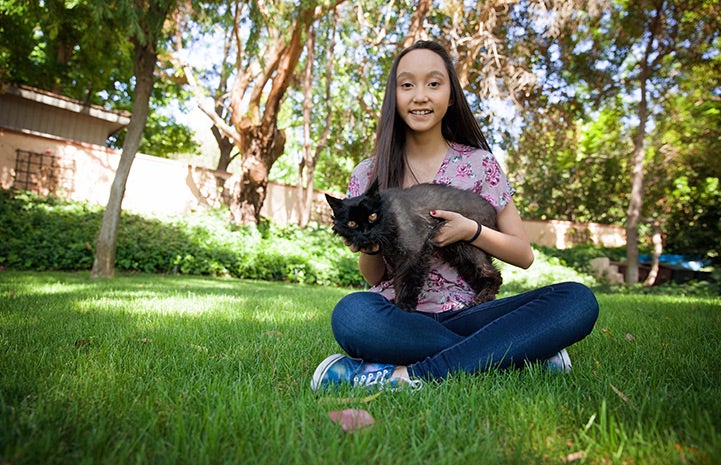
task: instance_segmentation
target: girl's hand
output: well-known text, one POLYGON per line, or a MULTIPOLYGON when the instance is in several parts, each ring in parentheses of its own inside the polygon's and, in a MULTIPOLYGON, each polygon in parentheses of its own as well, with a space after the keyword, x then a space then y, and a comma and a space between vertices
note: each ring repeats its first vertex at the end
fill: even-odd
POLYGON ((369 255, 375 255, 379 253, 380 248, 379 244, 375 244, 371 247, 362 249, 354 246, 348 239, 344 240, 344 244, 349 247, 351 251, 355 253, 360 252, 365 253, 369 255))
POLYGON ((449 211, 439 210, 434 210, 429 213, 433 217, 445 221, 439 228, 434 238, 434 242, 441 247, 449 245, 459 241, 466 241, 471 239, 476 233, 478 226, 476 222, 458 213, 449 211))
MULTIPOLYGON (((513 200, 509 202, 498 214, 497 229, 483 227, 479 237, 472 244, 498 259, 515 266, 526 269, 534 262, 534 254, 522 221, 513 200)), ((446 221, 440 228, 434 239, 439 246, 444 246, 460 240, 468 240, 474 237, 477 227, 476 222, 455 212, 437 210, 430 215, 446 221)))

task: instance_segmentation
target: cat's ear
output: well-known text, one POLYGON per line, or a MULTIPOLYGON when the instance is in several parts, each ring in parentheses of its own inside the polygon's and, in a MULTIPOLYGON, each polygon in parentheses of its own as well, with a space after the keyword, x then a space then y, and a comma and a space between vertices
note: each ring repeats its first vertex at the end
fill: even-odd
POLYGON ((328 203, 333 210, 334 210, 341 206, 342 204, 342 200, 338 198, 332 196, 326 193, 325 196, 328 203))
POLYGON ((367 189, 365 193, 365 194, 369 196, 373 196, 377 194, 379 190, 379 183, 377 177, 370 185, 367 189))

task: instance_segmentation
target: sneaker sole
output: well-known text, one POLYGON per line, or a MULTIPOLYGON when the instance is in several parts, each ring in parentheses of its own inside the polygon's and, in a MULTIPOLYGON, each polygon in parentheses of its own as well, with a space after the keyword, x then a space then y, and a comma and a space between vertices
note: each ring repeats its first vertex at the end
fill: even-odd
POLYGON ((323 377, 324 377, 329 367, 333 365, 335 362, 344 357, 344 355, 340 354, 333 354, 322 361, 315 371, 312 378, 310 385, 313 391, 317 391, 321 386, 323 377))
POLYGON ((564 347, 559 353, 562 362, 561 365, 561 370, 560 371, 564 373, 570 373, 572 370, 572 363, 569 355, 566 349, 564 347))

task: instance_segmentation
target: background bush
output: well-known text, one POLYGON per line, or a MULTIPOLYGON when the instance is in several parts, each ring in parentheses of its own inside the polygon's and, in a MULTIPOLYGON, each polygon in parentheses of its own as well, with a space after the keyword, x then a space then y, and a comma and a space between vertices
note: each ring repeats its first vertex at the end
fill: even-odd
MULTIPOLYGON (((294 226, 282 227, 267 223, 257 227, 239 227, 229 224, 227 211, 220 210, 164 219, 149 218, 123 211, 118 238, 116 268, 120 271, 208 275, 329 285, 361 286, 365 283, 357 270, 357 258, 327 226, 312 227, 302 230, 294 226)), ((94 246, 102 220, 103 208, 85 203, 67 201, 54 197, 40 197, 22 192, 0 191, 0 266, 18 270, 91 270, 94 257, 94 246)))

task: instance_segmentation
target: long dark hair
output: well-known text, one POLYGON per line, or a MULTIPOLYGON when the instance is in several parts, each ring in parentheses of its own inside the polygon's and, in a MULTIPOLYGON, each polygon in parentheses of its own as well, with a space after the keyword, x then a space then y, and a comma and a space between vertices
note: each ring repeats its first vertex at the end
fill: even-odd
POLYGON ((490 148, 471 110, 459 81, 452 58, 443 46, 433 41, 419 41, 404 50, 395 58, 388 76, 376 137, 374 168, 371 176, 371 180, 377 180, 379 189, 402 186, 406 167, 404 150, 406 125, 398 114, 396 106, 397 70, 400 60, 411 51, 421 49, 429 50, 437 54, 443 59, 451 84, 450 105, 442 121, 442 135, 448 141, 490 151, 490 148))

